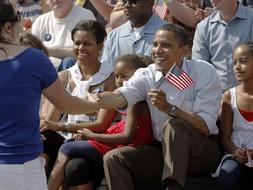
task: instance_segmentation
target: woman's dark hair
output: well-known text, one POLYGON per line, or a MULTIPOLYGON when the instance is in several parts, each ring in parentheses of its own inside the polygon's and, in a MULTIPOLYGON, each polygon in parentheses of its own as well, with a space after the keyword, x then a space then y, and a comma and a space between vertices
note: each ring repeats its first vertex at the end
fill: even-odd
POLYGON ((181 26, 176 24, 166 24, 164 25, 160 28, 157 30, 159 31, 163 30, 171 32, 175 35, 176 40, 178 41, 181 46, 183 46, 189 44, 189 37, 187 32, 184 27, 181 26))
POLYGON ((106 36, 106 31, 105 29, 99 22, 91 20, 83 20, 76 24, 76 25, 72 31, 71 34, 72 39, 74 42, 74 36, 77 31, 86 31, 92 33, 93 35, 96 39, 97 44, 103 43, 106 36))
POLYGON ((47 56, 49 56, 48 49, 46 48, 38 37, 28 32, 24 32, 26 33, 22 33, 19 38, 19 44, 24 46, 28 46, 42 50, 47 56))
POLYGON ((15 12, 15 11, 12 4, 8 1, 10 0, 1 0, 0 3, 0 30, 3 27, 6 22, 9 22, 14 23, 19 21, 20 19, 19 14, 15 12))
MULTIPOLYGON (((13 24, 19 21, 20 19, 19 14, 16 14, 16 13, 12 5, 9 1, 10 0, 1 0, 0 3, 0 42, 6 43, 10 43, 8 42, 8 38, 7 40, 4 32, 3 29, 3 28, 7 22, 9 22, 13 24)), ((1 50, 5 52, 5 54, 7 54, 6 50, 2 47, 0 47, 0 51, 1 50)))
POLYGON ((124 63, 128 67, 134 70, 138 70, 136 69, 147 67, 147 66, 144 62, 144 60, 140 56, 133 54, 126 54, 121 56, 117 59, 116 59, 115 63, 116 65, 119 61, 120 62, 124 63))

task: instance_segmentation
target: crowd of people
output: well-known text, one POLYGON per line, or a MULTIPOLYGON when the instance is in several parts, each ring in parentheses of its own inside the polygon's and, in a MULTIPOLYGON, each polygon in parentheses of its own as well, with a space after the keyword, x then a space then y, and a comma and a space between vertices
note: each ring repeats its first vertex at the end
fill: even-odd
POLYGON ((135 190, 135 182, 161 181, 168 190, 177 190, 184 189, 187 175, 210 174, 219 189, 236 189, 242 177, 253 177, 253 23, 253 0, 75 0, 1 0, 0 5, 0 111, 0 189, 11 190, 47 190, 69 189, 74 190, 96 190, 104 176, 109 190, 135 190))

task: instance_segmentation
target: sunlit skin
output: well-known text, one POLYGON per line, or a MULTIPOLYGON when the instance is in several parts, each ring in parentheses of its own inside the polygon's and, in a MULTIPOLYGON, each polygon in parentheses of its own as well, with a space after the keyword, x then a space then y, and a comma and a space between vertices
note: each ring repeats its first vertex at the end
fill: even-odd
POLYGON ((76 32, 73 37, 74 39, 74 45, 73 50, 79 63, 85 66, 94 67, 94 68, 97 72, 97 67, 99 67, 100 66, 98 58, 99 56, 99 52, 101 51, 103 47, 103 43, 97 44, 96 37, 95 39, 94 35, 90 32, 80 30, 76 32))
POLYGON ((174 33, 164 30, 159 30, 156 34, 153 42, 152 53, 153 58, 156 66, 156 70, 163 72, 164 75, 170 70, 174 63, 181 65, 183 59, 187 52, 187 45, 182 46, 178 40, 175 37, 174 33))
POLYGON ((123 82, 126 81, 134 74, 135 70, 129 66, 124 62, 117 62, 114 69, 114 73, 116 86, 117 88, 123 86, 123 82))
POLYGON ((241 46, 240 46, 234 51, 233 58, 233 69, 236 77, 238 81, 247 81, 251 79, 252 81, 253 77, 253 56, 250 52, 249 47, 245 45, 241 46))

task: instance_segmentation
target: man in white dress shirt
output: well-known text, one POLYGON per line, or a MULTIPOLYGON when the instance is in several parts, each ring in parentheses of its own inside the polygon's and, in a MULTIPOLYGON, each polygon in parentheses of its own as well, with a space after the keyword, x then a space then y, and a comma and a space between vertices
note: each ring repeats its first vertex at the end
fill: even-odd
POLYGON ((105 92, 100 94, 96 97, 99 104, 102 108, 120 108, 137 103, 138 101, 147 100, 151 114, 153 132, 156 142, 152 145, 128 146, 115 149, 107 153, 104 157, 104 161, 105 173, 109 189, 114 190, 134 190, 134 181, 140 181, 145 182, 159 179, 165 181, 168 189, 183 189, 185 181, 186 175, 193 173, 212 172, 217 166, 221 156, 218 145, 209 136, 218 134, 218 129, 216 123, 220 106, 222 91, 220 85, 218 76, 213 66, 202 61, 188 60, 184 58, 188 50, 188 35, 184 28, 178 25, 172 24, 166 24, 159 29, 156 34, 153 42, 152 53, 155 63, 147 67, 137 70, 133 77, 126 82, 124 86, 113 92, 105 92), (171 74, 178 75, 177 80, 182 86, 178 86, 166 77, 169 70, 171 74), (188 82, 181 81, 182 73, 188 82))

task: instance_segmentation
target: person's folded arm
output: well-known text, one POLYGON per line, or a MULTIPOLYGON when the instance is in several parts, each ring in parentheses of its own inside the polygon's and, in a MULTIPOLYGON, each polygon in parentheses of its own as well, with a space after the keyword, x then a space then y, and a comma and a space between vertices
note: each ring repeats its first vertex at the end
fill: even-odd
POLYGON ((61 59, 65 58, 66 57, 75 57, 73 50, 73 48, 71 47, 68 48, 64 47, 47 47, 47 48, 49 52, 49 56, 51 57, 55 57, 61 59))
POLYGON ((90 1, 92 4, 96 9, 104 18, 107 21, 111 20, 110 19, 110 15, 114 7, 114 6, 107 3, 103 0, 90 0, 90 1))
POLYGON ((209 135, 210 132, 208 127, 205 121, 202 117, 197 114, 193 112, 183 110, 178 108, 177 113, 177 118, 180 118, 184 120, 189 123, 194 127, 201 133, 204 135, 209 135))
POLYGON ((87 130, 79 131, 80 136, 82 136, 82 139, 89 139, 99 141, 104 143, 117 144, 127 144, 131 143, 137 129, 138 125, 138 120, 140 116, 142 103, 140 102, 127 108, 127 113, 126 124, 125 129, 123 133, 115 134, 103 134, 93 133, 87 130))
POLYGON ((195 10, 188 6, 182 3, 177 0, 170 0, 167 4, 170 12, 176 19, 185 25, 190 27, 195 28, 197 24, 199 21, 196 15, 195 14, 195 10))
POLYGON ((124 12, 123 11, 122 3, 120 2, 118 2, 113 10, 110 15, 110 27, 113 29, 119 26, 127 21, 127 17, 126 19, 124 12))
MULTIPOLYGON (((173 116, 174 117, 181 119, 192 125, 194 127, 200 132, 205 135, 207 135, 209 134, 209 130, 207 125, 205 121, 202 117, 195 113, 191 111, 188 111, 184 109, 180 108, 176 108, 175 112, 173 116)), ((148 95, 152 104, 159 110, 169 115, 170 115, 174 106, 175 105, 173 105, 167 101, 167 98, 165 92, 159 89, 151 89, 148 95)))

